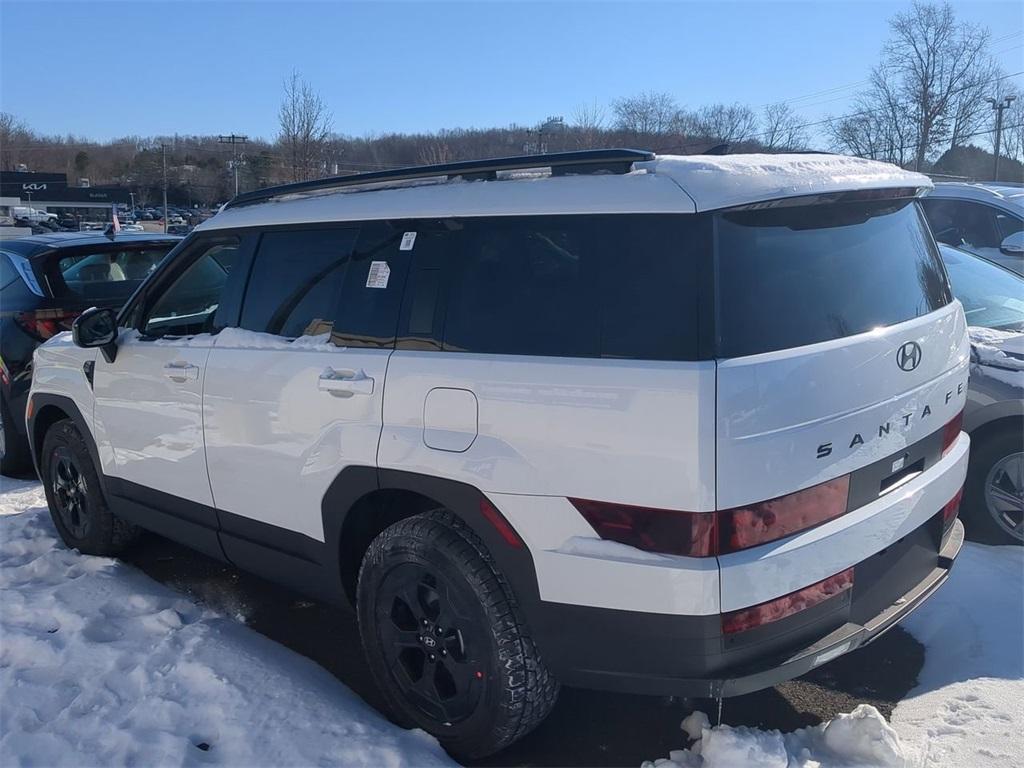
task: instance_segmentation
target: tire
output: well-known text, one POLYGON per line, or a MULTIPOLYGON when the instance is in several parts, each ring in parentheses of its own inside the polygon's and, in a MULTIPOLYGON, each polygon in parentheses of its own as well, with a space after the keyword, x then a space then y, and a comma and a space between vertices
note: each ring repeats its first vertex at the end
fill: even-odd
POLYGON ((478 758, 497 752, 525 735, 546 717, 558 697, 558 684, 547 670, 522 619, 512 591, 479 538, 451 512, 439 510, 401 520, 383 531, 371 544, 361 564, 357 590, 357 612, 364 651, 373 674, 398 723, 406 727, 419 727, 437 737, 446 750, 458 759, 478 758))
POLYGON ((6 400, 0 399, 0 474, 7 475, 14 475, 27 472, 31 465, 29 449, 27 439, 18 433, 14 426, 14 421, 12 417, 6 400))
POLYGON ((1024 498, 1020 495, 1024 489, 1024 437, 1020 424, 1015 423, 992 432, 982 433, 980 437, 971 436, 973 441, 964 497, 966 533, 969 539, 990 544, 1024 544, 1024 498))
POLYGON ((110 510, 103 495, 98 476, 85 441, 78 429, 69 418, 54 423, 44 435, 40 472, 53 523, 66 546, 89 555, 111 556, 120 552, 137 538, 139 531, 137 527, 116 517, 110 510))

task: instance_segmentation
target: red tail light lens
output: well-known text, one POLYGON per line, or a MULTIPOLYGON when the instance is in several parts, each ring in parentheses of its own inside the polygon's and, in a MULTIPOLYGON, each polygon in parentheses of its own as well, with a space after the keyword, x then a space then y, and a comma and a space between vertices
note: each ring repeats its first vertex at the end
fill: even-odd
POLYGON ((15 320, 24 330, 37 339, 44 341, 64 331, 70 330, 73 321, 81 312, 71 312, 59 309, 45 309, 20 313, 16 315, 15 320))
POLYGON ((573 498, 568 499, 602 539, 615 541, 647 551, 695 557, 715 556, 749 548, 785 537, 840 516, 846 512, 850 481, 847 475, 783 497, 740 508, 710 512, 693 512, 633 506, 573 498))
POLYGON ((850 479, 848 474, 795 493, 749 506, 719 511, 720 542, 719 555, 749 548, 785 537, 843 515, 847 510, 850 479))
POLYGON ((942 508, 943 524, 943 530, 950 528, 957 517, 963 494, 963 488, 962 487, 947 504, 942 508))
POLYGON ((699 513, 642 507, 571 498, 569 500, 594 529, 601 538, 629 545, 642 550, 671 554, 697 557, 714 556, 717 552, 717 537, 716 512, 699 513))
POLYGON ((785 596, 754 606, 723 614, 721 618, 722 630, 726 635, 751 629, 782 619, 819 604, 852 588, 854 581, 854 567, 785 596))
POLYGON ((963 416, 962 410, 943 427, 942 455, 945 456, 955 442, 962 430, 963 416))

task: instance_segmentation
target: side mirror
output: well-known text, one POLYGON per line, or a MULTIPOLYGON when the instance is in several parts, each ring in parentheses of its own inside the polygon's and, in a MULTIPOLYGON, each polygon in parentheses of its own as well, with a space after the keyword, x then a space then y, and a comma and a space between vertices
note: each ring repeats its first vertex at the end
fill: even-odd
POLYGON ((72 335, 74 343, 79 347, 88 348, 94 348, 99 347, 108 363, 112 363, 116 355, 117 323, 115 310, 107 308, 93 308, 87 310, 74 320, 72 327, 72 335))
POLYGON ((1020 231, 1009 235, 1003 240, 1000 246, 1000 250, 1003 254, 1010 255, 1024 255, 1024 231, 1020 231))

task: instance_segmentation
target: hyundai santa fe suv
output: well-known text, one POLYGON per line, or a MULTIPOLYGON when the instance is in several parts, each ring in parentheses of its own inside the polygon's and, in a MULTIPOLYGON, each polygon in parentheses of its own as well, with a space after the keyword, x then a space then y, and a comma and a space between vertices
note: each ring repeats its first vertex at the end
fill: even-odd
POLYGON ((27 422, 56 528, 69 547, 113 555, 146 528, 357 613, 366 659, 398 723, 425 729, 461 758, 491 754, 524 735, 549 713, 561 684, 629 692, 724 697, 747 693, 805 673, 880 636, 943 583, 964 539, 957 514, 970 440, 960 429, 970 361, 965 322, 918 204, 928 178, 872 161, 825 155, 672 157, 631 150, 603 150, 426 167, 294 184, 238 196, 176 248, 117 314, 98 308, 38 350, 27 422))

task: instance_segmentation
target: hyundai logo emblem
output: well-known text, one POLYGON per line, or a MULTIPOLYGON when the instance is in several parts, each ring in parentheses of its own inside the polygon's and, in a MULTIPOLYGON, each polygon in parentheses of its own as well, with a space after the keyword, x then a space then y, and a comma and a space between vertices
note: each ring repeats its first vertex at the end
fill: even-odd
POLYGON ((921 347, 913 340, 902 345, 897 352, 897 363, 900 369, 907 372, 912 371, 917 368, 921 360, 922 352, 921 347))

